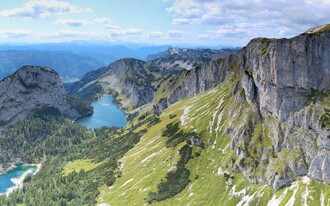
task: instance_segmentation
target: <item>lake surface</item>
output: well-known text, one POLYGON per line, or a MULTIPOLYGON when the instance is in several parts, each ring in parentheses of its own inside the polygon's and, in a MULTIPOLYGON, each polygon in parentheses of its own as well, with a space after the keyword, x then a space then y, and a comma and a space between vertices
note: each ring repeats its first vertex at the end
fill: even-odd
POLYGON ((113 102, 113 100, 111 96, 103 96, 103 97, 93 103, 92 105, 94 109, 94 113, 91 115, 77 120, 76 122, 80 124, 89 128, 99 128, 103 126, 113 127, 111 126, 120 127, 124 127, 127 123, 125 113, 116 106, 113 102))
POLYGON ((0 177, 0 194, 6 193, 6 191, 10 188, 15 186, 15 184, 10 180, 13 178, 19 179, 25 172, 31 169, 32 171, 33 172, 29 174, 32 176, 33 176, 37 170, 37 166, 24 166, 20 164, 17 164, 15 168, 9 171, 5 174, 1 174, 0 177))

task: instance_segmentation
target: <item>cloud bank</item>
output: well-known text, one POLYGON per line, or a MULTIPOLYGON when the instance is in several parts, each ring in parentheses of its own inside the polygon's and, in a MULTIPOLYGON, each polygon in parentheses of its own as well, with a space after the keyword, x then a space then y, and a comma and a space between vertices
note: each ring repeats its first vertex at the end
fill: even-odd
POLYGON ((23 6, 7 10, 4 10, 0 11, 0 16, 19 18, 26 18, 35 19, 44 17, 49 16, 53 14, 79 13, 86 12, 91 12, 91 8, 79 8, 76 6, 70 3, 62 1, 50 0, 39 0, 37 1, 30 1, 23 5, 23 6))

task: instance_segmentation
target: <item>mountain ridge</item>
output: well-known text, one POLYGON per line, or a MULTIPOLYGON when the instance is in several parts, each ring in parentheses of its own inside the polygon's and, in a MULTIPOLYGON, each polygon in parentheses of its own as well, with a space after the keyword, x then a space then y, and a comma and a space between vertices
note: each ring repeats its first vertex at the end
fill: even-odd
POLYGON ((130 107, 129 111, 152 102, 161 83, 166 80, 182 73, 194 66, 202 65, 212 59, 214 55, 226 55, 231 52, 237 51, 233 49, 214 50, 208 49, 182 49, 172 48, 167 51, 176 50, 181 51, 179 55, 173 55, 165 53, 165 55, 155 60, 150 61, 146 61, 130 58, 125 58, 112 63, 110 65, 88 73, 79 81, 70 86, 67 89, 69 93, 82 96, 89 98, 84 94, 89 94, 88 90, 91 90, 90 86, 93 86, 93 90, 97 87, 99 93, 105 92, 106 94, 114 92, 116 97, 120 96, 117 102, 121 104, 125 108, 130 107), (133 62, 140 66, 137 68, 132 65, 133 62), (124 74, 119 72, 119 69, 127 72, 124 74), (135 69, 140 72, 133 74, 135 69), (172 64, 178 65, 172 68, 172 64), (145 89, 146 93, 140 93, 145 89), (119 80, 119 85, 115 85, 119 80), (140 97, 144 100, 139 101, 140 97), (180 65, 177 63, 180 59, 180 65), (192 52, 193 56, 189 57, 192 52), (143 73, 142 77, 139 73, 143 73), (124 85, 129 82, 131 84, 124 85))

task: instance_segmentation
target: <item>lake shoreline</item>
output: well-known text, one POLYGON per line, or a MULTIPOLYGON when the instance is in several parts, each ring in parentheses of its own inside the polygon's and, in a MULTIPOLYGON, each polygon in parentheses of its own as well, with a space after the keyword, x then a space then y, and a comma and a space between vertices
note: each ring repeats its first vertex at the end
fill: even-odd
POLYGON ((90 112, 89 112, 84 115, 73 120, 73 122, 75 122, 83 118, 90 116, 94 114, 94 111, 90 112))
MULTIPOLYGON (((25 172, 18 178, 11 178, 10 181, 13 182, 14 186, 7 189, 6 192, 1 194, 2 195, 6 195, 7 197, 13 192, 18 189, 21 189, 23 187, 24 179, 29 175, 32 173, 33 173, 33 175, 37 174, 40 170, 42 166, 42 164, 40 163, 38 164, 25 164, 22 166, 36 166, 37 168, 35 172, 33 172, 33 169, 30 169, 25 172)), ((15 169, 15 166, 14 168, 11 169, 15 169)))
POLYGON ((2 174, 6 174, 12 170, 15 169, 16 165, 15 167, 15 163, 11 163, 9 167, 5 168, 2 167, 0 170, 0 176, 2 174))
POLYGON ((93 113, 77 119, 74 122, 81 125, 86 127, 89 129, 95 129, 100 128, 104 126, 111 127, 116 127, 121 128, 126 126, 127 124, 127 115, 126 111, 120 108, 120 105, 117 105, 114 101, 113 97, 110 95, 103 95, 103 96, 92 102, 93 109, 93 113))

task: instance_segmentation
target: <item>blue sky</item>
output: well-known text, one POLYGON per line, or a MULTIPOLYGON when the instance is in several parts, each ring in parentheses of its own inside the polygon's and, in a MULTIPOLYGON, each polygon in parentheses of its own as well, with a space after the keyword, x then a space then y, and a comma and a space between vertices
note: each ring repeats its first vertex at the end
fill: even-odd
POLYGON ((124 42, 162 44, 185 44, 205 46, 215 46, 220 45, 243 46, 255 37, 274 37, 278 38, 291 37, 303 32, 314 26, 330 23, 330 0, 293 0, 289 1, 279 0, 156 0, 33 0, 2 0, 0 4, 0 43, 36 43, 82 41, 119 43, 124 42))

